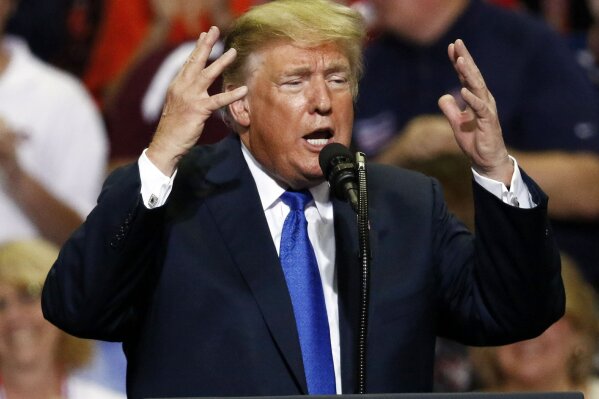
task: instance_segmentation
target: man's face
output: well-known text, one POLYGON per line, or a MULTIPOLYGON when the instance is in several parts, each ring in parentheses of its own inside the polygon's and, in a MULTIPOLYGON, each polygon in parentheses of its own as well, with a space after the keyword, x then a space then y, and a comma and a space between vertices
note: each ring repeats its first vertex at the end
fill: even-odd
POLYGON ((248 118, 240 137, 256 159, 280 182, 295 189, 310 187, 324 180, 318 161, 319 151, 327 144, 334 142, 349 146, 353 119, 353 101, 351 91, 349 62, 335 45, 329 44, 311 48, 305 48, 286 42, 265 47, 249 60, 248 94, 244 101, 248 118))

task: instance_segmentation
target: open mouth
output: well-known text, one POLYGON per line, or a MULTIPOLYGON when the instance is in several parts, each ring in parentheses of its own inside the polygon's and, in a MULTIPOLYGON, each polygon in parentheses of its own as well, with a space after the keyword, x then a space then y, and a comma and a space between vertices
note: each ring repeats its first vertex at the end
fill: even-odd
POLYGON ((324 129, 319 129, 312 132, 308 134, 303 137, 309 144, 319 146, 326 145, 331 137, 333 137, 333 133, 332 129, 328 128, 322 128, 324 129))

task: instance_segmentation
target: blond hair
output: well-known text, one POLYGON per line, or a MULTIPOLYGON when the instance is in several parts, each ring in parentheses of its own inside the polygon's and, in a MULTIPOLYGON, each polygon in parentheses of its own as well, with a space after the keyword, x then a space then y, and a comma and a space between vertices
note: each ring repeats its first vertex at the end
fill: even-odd
POLYGON ((237 52, 236 60, 223 72, 223 87, 243 85, 247 76, 248 57, 268 45, 279 41, 288 42, 308 47, 314 47, 329 43, 335 43, 348 59, 350 66, 350 79, 352 94, 356 98, 358 87, 358 82, 363 70, 362 49, 365 36, 365 31, 361 15, 349 7, 327 0, 277 0, 252 8, 234 22, 225 40, 225 49, 235 48, 237 52))
MULTIPOLYGON (((19 290, 24 290, 32 295, 40 295, 47 274, 58 255, 58 249, 52 244, 43 240, 25 240, 21 241, 10 242, 0 245, 0 282, 11 286, 19 290)), ((56 351, 58 364, 66 370, 70 370, 84 366, 92 359, 92 341, 76 338, 63 332, 60 338, 59 347, 56 351)))
MULTIPOLYGON (((568 376, 572 384, 580 384, 585 382, 592 373, 593 369, 593 357, 597 349, 597 343, 599 339, 599 320, 598 299, 592 286, 584 280, 572 259, 562 254, 561 258, 562 266, 562 276, 566 297, 566 309, 563 317, 568 319, 573 329, 581 335, 584 343, 571 356, 568 363, 568 376)), ((475 370, 482 386, 490 390, 500 390, 504 383, 505 379, 497 358, 496 347, 488 347, 486 348, 472 348, 471 355, 475 370)))

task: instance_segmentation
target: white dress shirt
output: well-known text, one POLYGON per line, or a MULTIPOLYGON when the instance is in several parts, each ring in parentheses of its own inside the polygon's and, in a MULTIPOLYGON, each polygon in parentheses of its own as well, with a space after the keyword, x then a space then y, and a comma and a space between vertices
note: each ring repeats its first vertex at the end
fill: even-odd
MULTIPOLYGON (((305 215, 308 222, 308 235, 315 252, 321 278, 329 325, 337 394, 342 394, 341 379, 341 369, 337 287, 335 268, 335 255, 336 251, 334 230, 333 207, 329 199, 329 186, 324 182, 310 189, 314 200, 305 208, 305 215)), ((242 152, 257 186, 260 199, 277 253, 280 251, 280 242, 284 221, 290 209, 279 197, 287 190, 278 184, 255 159, 242 143, 242 152)), ((144 204, 149 208, 161 207, 168 198, 176 173, 171 177, 164 176, 146 156, 144 152, 138 161, 142 185, 141 191, 144 204)), ((514 172, 509 190, 503 183, 483 177, 473 170, 474 178, 478 183, 505 203, 523 208, 530 208, 534 206, 528 189, 522 179, 516 160, 512 158, 514 165, 514 172)))

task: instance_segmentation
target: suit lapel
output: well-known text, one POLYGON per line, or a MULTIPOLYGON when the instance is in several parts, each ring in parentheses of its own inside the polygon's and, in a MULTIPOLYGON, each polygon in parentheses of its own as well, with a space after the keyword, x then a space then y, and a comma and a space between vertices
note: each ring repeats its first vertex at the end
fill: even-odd
POLYGON ((276 344, 279 348, 301 392, 307 395, 307 390, 298 336, 291 302, 284 276, 260 201, 257 188, 241 152, 239 139, 227 139, 221 145, 227 152, 227 156, 206 174, 206 179, 217 186, 230 188, 221 189, 217 195, 209 196, 206 200, 207 205, 213 215, 218 226, 236 264, 253 294, 276 344))

